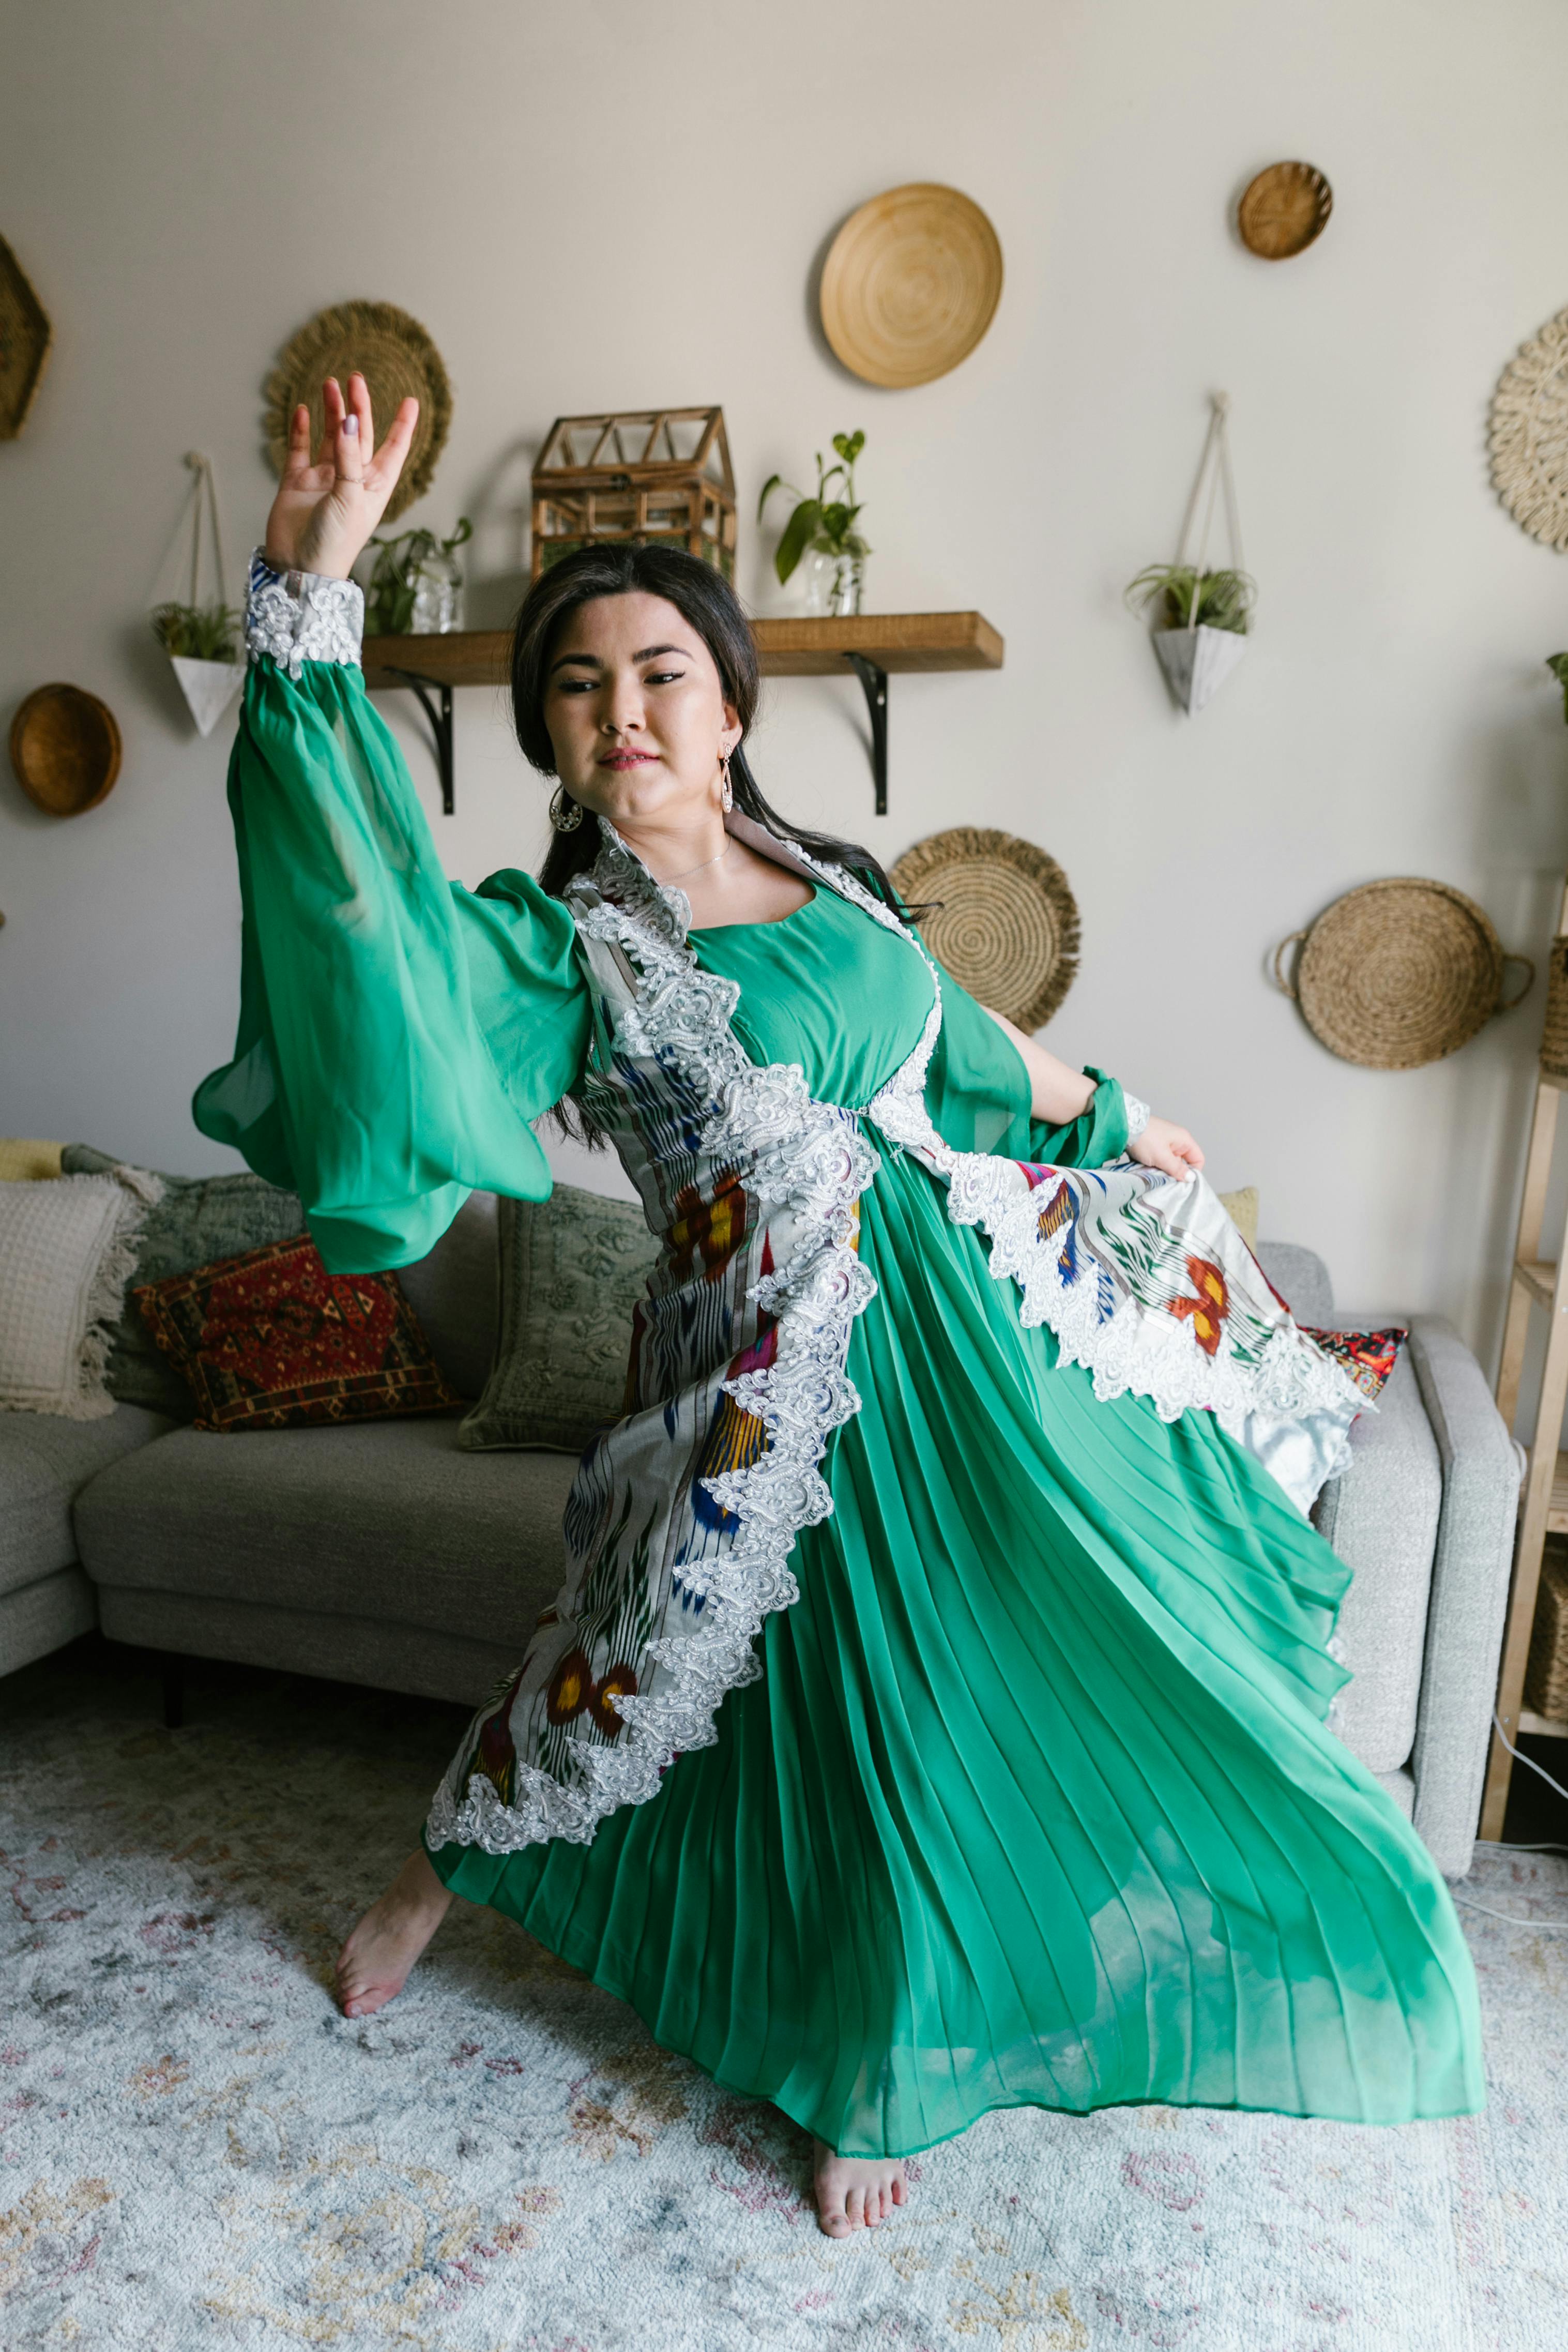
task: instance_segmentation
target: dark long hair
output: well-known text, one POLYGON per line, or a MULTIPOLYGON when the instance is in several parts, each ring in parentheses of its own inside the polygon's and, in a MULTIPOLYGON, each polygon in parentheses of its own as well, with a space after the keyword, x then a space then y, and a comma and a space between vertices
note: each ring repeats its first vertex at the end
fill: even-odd
MULTIPOLYGON (((705 642, 717 667, 724 698, 737 709, 742 730, 741 743, 731 755, 729 771, 736 806, 775 836, 793 841, 819 861, 844 866, 903 919, 904 911, 879 860, 863 845, 789 824, 762 796, 745 755, 744 743, 756 717, 760 678, 754 639, 739 598, 716 568, 683 550, 664 546, 614 543, 580 549, 559 561, 531 586, 517 615, 511 663, 513 720, 517 741, 529 763, 546 776, 556 773, 554 751, 543 711, 553 650, 569 614, 588 601, 641 591, 670 602, 705 642)), ((538 877, 547 892, 560 898, 573 877, 594 864, 601 843, 598 817, 585 808, 580 824, 568 833, 555 832, 538 877)))

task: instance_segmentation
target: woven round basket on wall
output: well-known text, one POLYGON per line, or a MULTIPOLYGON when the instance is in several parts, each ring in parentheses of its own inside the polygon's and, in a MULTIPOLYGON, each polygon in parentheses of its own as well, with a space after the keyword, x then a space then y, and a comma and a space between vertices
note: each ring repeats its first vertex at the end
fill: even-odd
POLYGON ((1506 955, 1483 908, 1451 886, 1414 877, 1391 877, 1351 891, 1333 903, 1307 930, 1292 933, 1275 952, 1274 970, 1278 985, 1295 999, 1314 1035, 1337 1056, 1364 1066, 1389 1070, 1418 1067, 1458 1051, 1497 1012, 1512 1009, 1533 984, 1534 968, 1529 958, 1506 955), (1527 978, 1514 997, 1503 999, 1503 970, 1509 961, 1525 965, 1527 978), (1281 967, 1290 947, 1303 942, 1292 981, 1281 967))
POLYGON ((892 868, 891 880, 906 905, 940 903, 916 919, 931 950, 970 994, 1027 1032, 1045 1024, 1065 999, 1077 972, 1080 939, 1078 908, 1063 870, 1047 853, 1019 837, 1001 831, 959 827, 931 835, 907 850, 892 868))
POLYGON ((380 444, 403 396, 413 394, 421 404, 412 447, 382 520, 391 522, 429 489, 451 424, 451 388, 442 359, 426 331, 406 312, 392 304, 355 299, 322 311, 295 333, 266 386, 267 446, 275 470, 281 476, 287 460, 290 424, 295 407, 303 401, 310 410, 313 451, 323 428, 322 383, 334 376, 346 393, 348 373, 356 369, 364 374, 371 395, 375 440, 380 444))

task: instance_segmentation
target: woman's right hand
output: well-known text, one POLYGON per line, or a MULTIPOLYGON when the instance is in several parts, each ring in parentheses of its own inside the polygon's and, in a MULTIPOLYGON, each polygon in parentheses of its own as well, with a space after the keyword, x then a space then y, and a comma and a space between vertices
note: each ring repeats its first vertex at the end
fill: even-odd
POLYGON ((324 383, 325 428, 314 464, 309 456, 309 411, 303 403, 294 410, 287 463, 268 520, 263 551, 267 561, 276 571, 300 570, 344 580, 382 518, 408 455, 418 414, 418 400, 405 396, 379 450, 371 451, 373 426, 369 390, 363 375, 355 371, 350 375, 348 405, 335 377, 324 383))

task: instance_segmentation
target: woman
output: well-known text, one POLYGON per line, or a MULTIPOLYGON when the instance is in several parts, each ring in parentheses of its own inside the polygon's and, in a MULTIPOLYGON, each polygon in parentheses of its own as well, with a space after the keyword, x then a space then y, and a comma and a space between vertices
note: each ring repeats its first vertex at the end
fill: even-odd
POLYGON ((472 893, 446 883, 404 769, 355 667, 362 599, 348 579, 410 446, 412 402, 373 455, 365 384, 326 386, 326 433, 313 465, 303 407, 251 588, 249 680, 230 782, 246 913, 236 1057, 197 1089, 196 1123, 302 1197, 329 1266, 369 1271, 422 1256, 476 1186, 539 1200, 549 1177, 528 1121, 564 1099, 617 1147, 664 1243, 633 1337, 629 1412, 583 1456, 566 1514, 567 1581, 518 1671, 475 1717, 409 1862, 347 1940, 338 1966, 344 2013, 364 2015, 394 1996, 455 1894, 506 1910, 731 2089, 770 2099, 815 2134, 818 2216, 830 2235, 879 2224, 905 2196, 903 2159, 998 2105, 1168 2101, 1387 2122, 1473 2111, 1482 2097, 1474 1980, 1446 1890, 1407 1822, 1324 1722, 1345 1675, 1328 1647, 1347 1572, 1304 1516, 1363 1400, 1272 1296, 1202 1177, 1199 1147, 1098 1071, 1071 1072, 941 973, 865 850, 787 832, 745 766, 757 667, 740 607, 707 566, 656 548, 570 557, 530 591, 517 625, 513 706, 524 753, 558 782, 543 880, 504 870, 472 893))

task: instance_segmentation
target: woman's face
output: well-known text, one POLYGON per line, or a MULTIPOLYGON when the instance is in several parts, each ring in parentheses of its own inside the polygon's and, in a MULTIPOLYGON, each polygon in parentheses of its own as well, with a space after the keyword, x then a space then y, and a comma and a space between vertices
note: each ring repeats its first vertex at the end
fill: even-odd
POLYGON ((720 758, 734 750, 741 732, 737 709, 726 701, 716 667, 701 634, 666 599, 636 591, 580 604, 565 620, 551 656, 545 688, 545 715, 560 781, 570 797, 616 824, 690 821, 717 807, 720 758))

